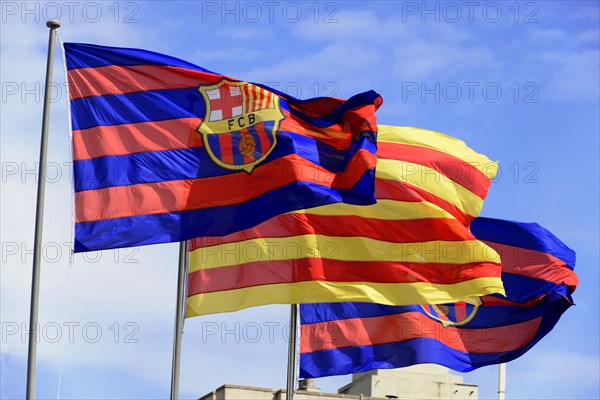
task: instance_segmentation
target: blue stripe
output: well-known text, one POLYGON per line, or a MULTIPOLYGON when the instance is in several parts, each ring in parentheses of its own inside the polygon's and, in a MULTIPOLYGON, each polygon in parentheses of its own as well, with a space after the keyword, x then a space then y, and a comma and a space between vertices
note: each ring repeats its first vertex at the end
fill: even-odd
POLYGON ((326 303, 304 304, 300 304, 300 314, 301 324, 307 324, 345 319, 349 319, 365 317, 372 317, 409 312, 418 312, 422 309, 418 305, 403 306, 391 306, 373 303, 351 302, 344 302, 342 303, 326 303))
POLYGON ((75 192, 119 186, 175 180, 191 179, 227 175, 236 172, 226 170, 216 165, 209 157, 204 147, 196 148, 132 154, 125 156, 117 156, 105 157, 88 160, 75 161, 73 165, 74 173, 74 186, 75 192))
POLYGON ((525 223, 512 221, 478 217, 471 222, 471 230, 478 239, 542 252, 550 254, 562 260, 573 270, 576 260, 576 253, 550 232, 536 223, 525 223))
POLYGON ((233 159, 233 163, 237 165, 243 165, 244 163, 244 159, 239 150, 239 145, 241 138, 241 134, 238 132, 233 132, 229 134, 229 135, 231 139, 231 151, 230 149, 233 159))
MULTIPOLYGON (((217 159, 221 160, 222 158, 221 146, 220 145, 219 135, 208 135, 207 138, 208 144, 214 155, 217 159)), ((198 172, 203 171, 202 169, 198 169, 198 172)), ((210 162, 215 166, 214 162, 210 162)), ((222 168, 219 169, 223 170, 222 168)))
MULTIPOLYGON (((562 294, 567 295, 564 292, 565 285, 557 284, 553 282, 521 275, 508 273, 502 273, 502 279, 506 294, 506 299, 513 302, 524 303, 547 294, 558 291, 562 294)), ((496 297, 505 298, 499 295, 496 297)))
MULTIPOLYGON (((193 179, 227 175, 234 173, 247 174, 227 170, 216 165, 209 157, 205 147, 141 153, 118 156, 109 156, 86 160, 75 161, 73 165, 74 173, 74 186, 76 192, 118 186, 174 180, 193 179)), ((374 144, 366 139, 354 142, 348 150, 340 151, 307 136, 285 132, 278 132, 278 144, 262 165, 284 156, 295 153, 315 164, 323 167, 332 172, 340 172, 346 170, 347 160, 361 148, 365 148, 374 154, 376 150, 374 144)), ((212 149, 220 157, 217 135, 210 135, 209 139, 212 149)), ((287 171, 273 171, 283 173, 287 171)), ((366 188, 356 188, 361 190, 366 188)))
MULTIPOLYGON (((368 200, 354 189, 333 191, 329 188, 307 182, 295 182, 240 204, 206 209, 181 212, 120 218, 75 224, 75 252, 137 246, 159 243, 183 241, 208 234, 218 236, 249 228, 272 217, 294 209, 314 207, 327 204, 341 202, 353 204, 368 204, 368 200), (245 218, 238 218, 241 214, 245 218)), ((360 186, 362 181, 374 179, 372 170, 365 174, 357 185, 360 186)))
MULTIPOLYGON (((417 364, 428 363, 433 363, 445 366, 459 372, 467 372, 485 366, 512 361, 525 353, 544 337, 555 325, 563 314, 571 305, 566 299, 557 295, 550 295, 537 305, 533 307, 538 315, 542 315, 542 320, 532 340, 523 347, 513 351, 483 354, 479 353, 464 353, 450 348, 435 339, 423 338, 391 343, 362 346, 357 346, 300 354, 300 376, 304 378, 311 377, 319 377, 350 374, 380 368, 384 369, 404 367, 417 364)), ((491 306, 479 308, 480 310, 487 309, 492 313, 484 317, 493 321, 502 316, 502 320, 506 320, 505 313, 510 314, 502 307, 491 306)), ((519 335, 529 336, 532 332, 518 331, 519 335)), ((496 326, 506 325, 498 322, 496 326)), ((479 313, 477 318, 484 318, 479 313)))
POLYGON ((467 372, 481 366, 499 363, 499 359, 505 357, 508 353, 478 354, 468 354, 450 348, 434 339, 420 338, 405 341, 367 346, 357 346, 300 354, 300 377, 304 378, 343 375, 367 371, 374 369, 388 369, 405 367, 418 364, 429 363, 439 364, 460 372, 467 372))
POLYGON ((205 113, 205 105, 201 95, 195 88, 187 88, 183 89, 147 91, 123 94, 89 97, 71 100, 71 106, 73 130, 85 129, 98 126, 106 126, 184 118, 203 118, 205 113))
POLYGON ((203 72, 212 72, 192 63, 170 56, 150 51, 132 48, 121 48, 95 45, 80 43, 64 43, 66 55, 67 69, 69 70, 79 68, 90 68, 114 65, 122 66, 149 65, 169 66, 180 67, 203 72))

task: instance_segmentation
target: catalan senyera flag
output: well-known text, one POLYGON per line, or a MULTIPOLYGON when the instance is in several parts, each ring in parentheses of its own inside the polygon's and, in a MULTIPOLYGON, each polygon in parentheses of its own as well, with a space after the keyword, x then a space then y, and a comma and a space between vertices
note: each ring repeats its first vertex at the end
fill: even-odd
POLYGON ((375 191, 378 203, 365 206, 334 204, 279 215, 250 229, 220 237, 200 237, 190 241, 187 317, 238 310, 258 305, 348 301, 373 302, 394 305, 421 303, 445 303, 496 292, 503 293, 500 277, 500 259, 495 251, 474 237, 468 227, 468 222, 479 213, 491 179, 496 171, 496 164, 467 147, 463 142, 442 134, 415 128, 379 126, 375 191))
POLYGON ((380 368, 396 368, 425 363, 435 363, 463 372, 489 365, 511 361, 525 353, 553 328, 561 316, 573 303, 571 296, 579 280, 574 271, 575 253, 551 233, 537 224, 506 221, 477 217, 472 223, 472 232, 499 253, 502 260, 502 276, 507 296, 489 295, 483 297, 481 305, 458 303, 439 305, 417 305, 398 307, 364 303, 331 303, 301 305, 300 377, 316 377, 354 373, 380 368))
POLYGON ((69 89, 72 132, 75 203, 75 252, 188 240, 203 235, 224 235, 251 227, 281 213, 333 203, 374 204, 374 177, 376 137, 376 122, 374 113, 381 103, 381 97, 372 90, 344 100, 329 98, 299 100, 261 85, 229 78, 176 58, 144 50, 108 47, 86 44, 64 43, 69 89))

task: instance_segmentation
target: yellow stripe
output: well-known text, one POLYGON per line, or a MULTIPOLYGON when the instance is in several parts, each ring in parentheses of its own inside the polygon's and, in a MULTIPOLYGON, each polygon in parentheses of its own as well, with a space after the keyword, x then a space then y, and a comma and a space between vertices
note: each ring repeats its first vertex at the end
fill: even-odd
POLYGON ((294 211, 289 214, 302 213, 311 215, 330 216, 355 216, 364 218, 384 220, 407 220, 437 218, 456 218, 436 205, 425 201, 417 202, 407 202, 385 199, 378 199, 376 204, 363 206, 358 206, 345 203, 336 203, 304 210, 294 211))
POLYGON ((271 304, 296 304, 320 302, 341 302, 352 301, 371 302, 390 305, 441 304, 467 300, 471 296, 479 296, 495 293, 504 294, 501 278, 485 277, 454 284, 405 283, 335 282, 313 281, 268 285, 195 295, 188 298, 186 316, 189 317, 224 312, 236 311, 250 307, 271 304))
POLYGON ((455 264, 464 264, 478 262, 500 263, 500 257, 492 248, 477 240, 465 241, 435 241, 408 243, 399 243, 387 242, 364 237, 339 237, 308 234, 282 238, 261 238, 195 249, 189 255, 189 272, 214 268, 218 268, 254 262, 279 261, 288 261, 303 258, 324 258, 342 261, 375 261, 455 264))
POLYGON ((418 164, 395 160, 383 159, 379 159, 376 168, 376 177, 408 183, 425 190, 452 204, 470 216, 475 217, 479 214, 483 205, 483 199, 461 185, 455 182, 431 168, 418 164))
POLYGON ((432 149, 440 151, 462 160, 472 165, 486 176, 491 179, 496 175, 498 164, 492 161, 484 155, 478 153, 471 149, 461 140, 436 132, 418 128, 378 125, 378 142, 387 142, 418 146, 432 149))

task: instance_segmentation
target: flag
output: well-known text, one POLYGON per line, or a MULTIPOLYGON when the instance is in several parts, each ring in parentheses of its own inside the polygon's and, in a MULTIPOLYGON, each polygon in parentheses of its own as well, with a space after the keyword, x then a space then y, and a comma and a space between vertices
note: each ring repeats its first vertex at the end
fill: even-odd
POLYGON ((75 252, 179 241, 203 235, 224 235, 250 227, 284 212, 338 202, 373 204, 376 128, 374 112, 383 101, 373 90, 357 95, 346 101, 330 98, 299 100, 265 86, 232 79, 176 58, 144 50, 108 47, 86 44, 64 43, 69 89, 72 132, 75 210, 75 252))
POLYGON ((279 215, 253 228, 221 237, 200 237, 190 241, 187 317, 238 310, 258 305, 348 301, 360 301, 399 305, 421 303, 447 303, 465 298, 503 291, 500 276, 500 259, 496 252, 472 236, 467 222, 479 213, 497 164, 472 150, 459 140, 434 132, 413 128, 380 126, 378 136, 378 156, 375 187, 377 204, 364 206, 334 204, 279 215))
POLYGON ((300 306, 301 328, 300 377, 318 377, 354 373, 380 368, 396 368, 425 363, 435 363, 463 372, 489 365, 511 361, 525 353, 553 328, 563 313, 573 304, 571 296, 579 280, 574 272, 575 253, 551 233, 537 224, 478 218, 472 222, 472 230, 475 236, 494 248, 502 258, 502 276, 507 296, 492 295, 484 296, 481 305, 459 303, 436 305, 394 307, 377 304, 352 303, 309 304, 300 306))

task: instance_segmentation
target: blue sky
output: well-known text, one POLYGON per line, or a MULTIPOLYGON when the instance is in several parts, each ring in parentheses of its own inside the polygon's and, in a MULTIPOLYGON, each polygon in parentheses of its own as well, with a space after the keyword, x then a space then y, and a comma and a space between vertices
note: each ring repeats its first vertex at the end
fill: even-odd
MULTIPOLYGON (((329 95, 345 97, 373 88, 385 99, 378 113, 379 122, 392 125, 409 125, 440 131, 466 141, 472 148, 500 162, 500 171, 491 188, 482 215, 542 224, 576 251, 580 284, 574 296, 577 305, 567 311, 555 329, 526 355, 508 365, 507 398, 600 398, 599 239, 600 4, 596 1, 452 2, 185 2, 18 2, 2 1, 1 52, 2 263, 0 288, 2 329, 0 393, 2 398, 23 398, 26 369, 26 333, 29 305, 36 181, 35 170, 38 156, 47 37, 46 18, 61 18, 60 37, 65 41, 143 48, 175 56, 229 76, 270 85, 302 98, 329 95)), ((42 339, 38 347, 38 397, 87 398, 167 398, 169 387, 178 245, 169 244, 69 256, 71 212, 68 127, 62 61, 57 49, 49 149, 40 316, 42 339)), ((186 320, 181 367, 181 395, 186 398, 198 397, 226 383, 279 388, 285 387, 287 306, 270 306, 186 320)), ((496 367, 487 367, 464 375, 465 382, 479 384, 480 399, 496 397, 496 367)), ((351 379, 347 376, 319 379, 320 388, 334 392, 351 379)))

